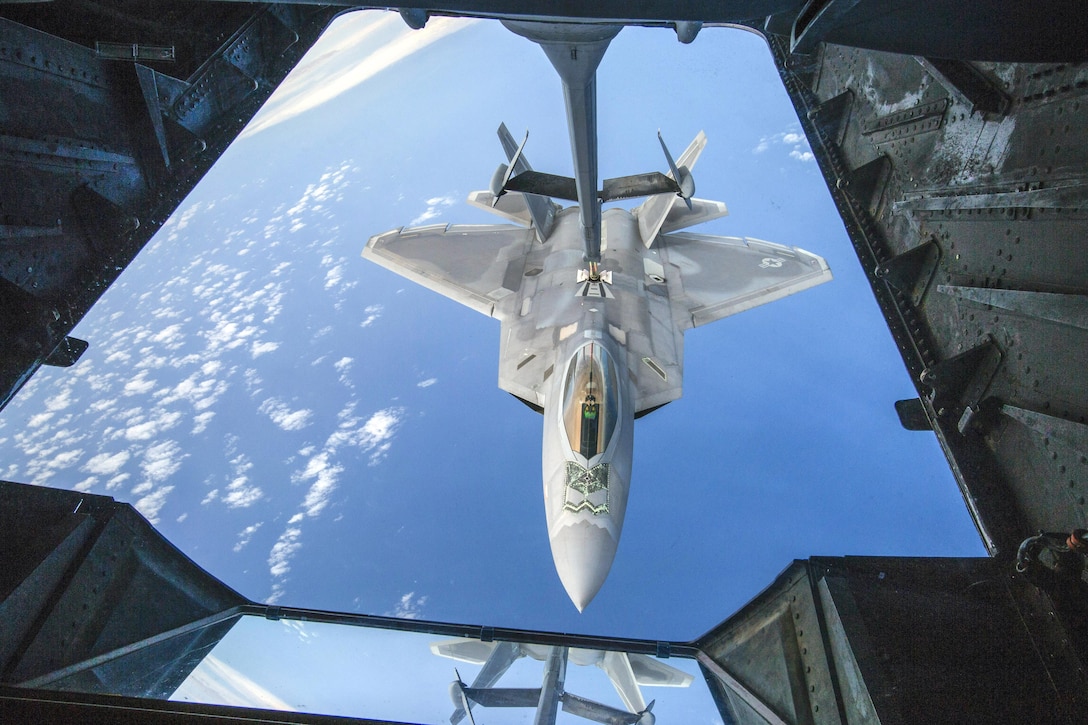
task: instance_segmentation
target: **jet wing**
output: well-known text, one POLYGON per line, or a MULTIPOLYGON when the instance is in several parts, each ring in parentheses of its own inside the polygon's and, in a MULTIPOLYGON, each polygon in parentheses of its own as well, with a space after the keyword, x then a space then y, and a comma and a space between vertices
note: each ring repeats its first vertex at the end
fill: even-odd
POLYGON ((503 319, 501 301, 519 290, 527 257, 534 239, 534 232, 530 229, 506 225, 436 225, 424 227, 394 230, 372 237, 362 252, 362 256, 400 275, 489 316, 503 319))
POLYGON ((828 281, 833 277, 825 259, 801 249, 748 238, 724 237, 683 233, 660 235, 658 243, 662 259, 666 264, 669 292, 674 317, 681 329, 700 326, 781 298, 828 281))

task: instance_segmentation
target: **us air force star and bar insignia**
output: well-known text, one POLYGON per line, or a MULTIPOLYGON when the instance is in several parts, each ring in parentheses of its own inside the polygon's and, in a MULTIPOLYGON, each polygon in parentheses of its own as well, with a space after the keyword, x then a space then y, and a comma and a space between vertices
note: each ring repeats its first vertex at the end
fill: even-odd
POLYGON ((588 469, 573 461, 566 461, 567 486, 565 490, 564 507, 567 511, 578 512, 587 509, 594 515, 607 514, 609 510, 608 483, 609 464, 603 463, 588 469))

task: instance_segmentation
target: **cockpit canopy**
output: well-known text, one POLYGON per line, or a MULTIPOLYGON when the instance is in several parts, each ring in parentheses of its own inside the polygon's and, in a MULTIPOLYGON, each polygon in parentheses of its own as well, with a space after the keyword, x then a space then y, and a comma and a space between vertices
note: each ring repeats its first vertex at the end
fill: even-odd
POLYGON ((585 458, 587 462, 607 449, 618 420, 617 378, 614 363, 605 348, 600 343, 590 342, 579 349, 570 361, 563 389, 563 420, 568 442, 572 450, 585 458))

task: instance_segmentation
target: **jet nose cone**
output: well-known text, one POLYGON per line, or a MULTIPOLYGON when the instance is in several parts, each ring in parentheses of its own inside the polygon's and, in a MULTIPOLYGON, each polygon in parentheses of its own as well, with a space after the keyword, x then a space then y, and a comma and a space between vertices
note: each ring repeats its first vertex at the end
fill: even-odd
POLYGON ((592 524, 587 521, 580 521, 572 525, 560 528, 551 540, 552 553, 557 572, 565 589, 575 606, 581 612, 597 594, 607 577, 617 549, 617 542, 606 529, 592 524))

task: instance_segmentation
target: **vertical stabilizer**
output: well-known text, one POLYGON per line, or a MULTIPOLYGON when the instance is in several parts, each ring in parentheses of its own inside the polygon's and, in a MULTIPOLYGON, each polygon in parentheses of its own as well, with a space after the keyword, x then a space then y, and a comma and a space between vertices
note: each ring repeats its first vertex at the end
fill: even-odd
MULTIPOLYGON (((524 194, 525 203, 531 216, 538 241, 543 242, 549 237, 553 225, 556 207, 549 197, 533 194, 524 194)), ((497 132, 507 158, 512 164, 512 171, 514 176, 532 169, 524 153, 518 154, 519 147, 505 123, 501 123, 497 132)))
MULTIPOLYGON (((659 194, 649 198, 633 212, 638 217, 640 237, 646 247, 650 247, 660 231, 662 226, 679 197, 673 194, 659 194)), ((706 145, 707 139, 705 132, 700 131, 675 164, 676 167, 685 168, 690 172, 706 145)), ((671 170, 669 176, 678 182, 671 170)))

